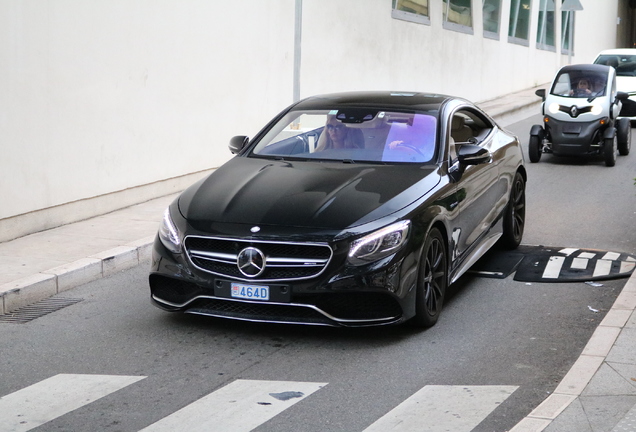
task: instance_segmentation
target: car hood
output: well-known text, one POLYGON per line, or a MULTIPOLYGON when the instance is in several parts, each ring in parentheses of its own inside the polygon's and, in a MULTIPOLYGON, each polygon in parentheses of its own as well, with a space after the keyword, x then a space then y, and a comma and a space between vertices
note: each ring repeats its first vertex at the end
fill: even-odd
POLYGON ((636 92, 636 77, 622 76, 617 76, 616 78, 617 90, 620 91, 630 93, 636 92))
POLYGON ((279 161, 256 158, 235 157, 204 179, 183 192, 179 199, 179 209, 190 225, 198 230, 208 231, 214 223, 229 223, 336 229, 342 229, 371 221, 392 213, 411 203, 425 194, 441 180, 436 166, 404 165, 382 165, 305 161, 279 161))

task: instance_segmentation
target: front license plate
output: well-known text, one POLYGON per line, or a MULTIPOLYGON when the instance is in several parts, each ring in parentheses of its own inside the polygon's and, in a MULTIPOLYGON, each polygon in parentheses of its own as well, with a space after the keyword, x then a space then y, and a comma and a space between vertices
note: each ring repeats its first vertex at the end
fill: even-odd
POLYGON ((265 301, 269 301, 269 287, 267 286, 248 285, 232 283, 231 288, 231 297, 236 298, 258 300, 265 301))

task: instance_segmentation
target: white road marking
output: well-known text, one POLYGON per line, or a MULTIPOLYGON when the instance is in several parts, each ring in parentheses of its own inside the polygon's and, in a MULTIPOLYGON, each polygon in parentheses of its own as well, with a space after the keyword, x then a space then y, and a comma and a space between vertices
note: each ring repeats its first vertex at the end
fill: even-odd
POLYGON ((620 253, 611 252, 607 252, 601 259, 606 260, 616 260, 620 257, 620 253))
POLYGON ((558 278, 562 267, 565 261, 565 257, 559 256, 551 256, 544 270, 542 277, 547 279, 552 278, 558 278))
POLYGON ((596 260, 596 265, 593 273, 593 277, 594 277, 604 276, 609 275, 610 271, 611 273, 612 261, 599 259, 601 260, 596 260))
POLYGON ((588 265, 589 261, 589 259, 581 258, 573 258, 571 268, 574 269, 586 269, 588 265))
POLYGON ((579 250, 578 248, 566 248, 559 251, 559 253, 561 253, 567 256, 568 256, 575 252, 579 250))
POLYGON ((593 259, 596 255, 597 254, 586 252, 583 252, 577 256, 581 258, 593 259))
POLYGON ((621 264, 620 269, 620 273, 626 273, 631 271, 635 268, 636 264, 635 262, 630 262, 622 261, 621 264))
POLYGON ((425 386, 391 411, 367 428, 364 432, 387 432, 391 431, 408 432, 442 432, 446 431, 461 432, 470 432, 515 391, 518 386, 425 386))
POLYGON ((237 380, 218 390, 209 394, 174 413, 143 429, 142 432, 171 432, 179 430, 191 432, 209 432, 218 431, 247 432, 252 430, 278 414, 328 384, 325 383, 282 381, 237 380))
POLYGON ((35 384, 0 398, 0 427, 3 431, 22 432, 28 431, 76 409, 93 402, 107 395, 145 378, 144 376, 79 375, 67 374, 59 374, 35 384))

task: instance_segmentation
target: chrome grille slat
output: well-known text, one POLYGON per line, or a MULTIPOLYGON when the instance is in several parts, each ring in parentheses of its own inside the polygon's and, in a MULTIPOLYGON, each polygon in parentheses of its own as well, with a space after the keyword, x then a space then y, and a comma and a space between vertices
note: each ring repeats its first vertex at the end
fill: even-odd
POLYGON ((289 281, 313 278, 321 274, 329 263, 333 255, 331 248, 326 243, 307 243, 285 242, 197 236, 187 236, 184 241, 186 253, 191 263, 197 268, 206 272, 235 279, 264 282, 273 281, 289 281), (258 248, 265 255, 266 269, 260 276, 253 278, 246 278, 237 268, 237 258, 240 251, 248 247, 258 248))

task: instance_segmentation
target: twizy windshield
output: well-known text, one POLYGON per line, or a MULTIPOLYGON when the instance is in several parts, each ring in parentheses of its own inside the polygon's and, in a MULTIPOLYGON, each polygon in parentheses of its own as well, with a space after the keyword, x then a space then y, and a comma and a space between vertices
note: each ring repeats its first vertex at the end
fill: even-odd
POLYGON ((318 160, 336 160, 340 161, 425 163, 432 161, 436 150, 437 120, 434 115, 353 108, 354 109, 311 111, 291 111, 272 127, 251 152, 254 155, 289 159, 296 158, 318 160))
POLYGON ((603 71, 599 72, 587 70, 569 70, 559 74, 555 80, 550 94, 564 97, 583 98, 596 97, 605 96, 608 77, 607 72, 603 71))

